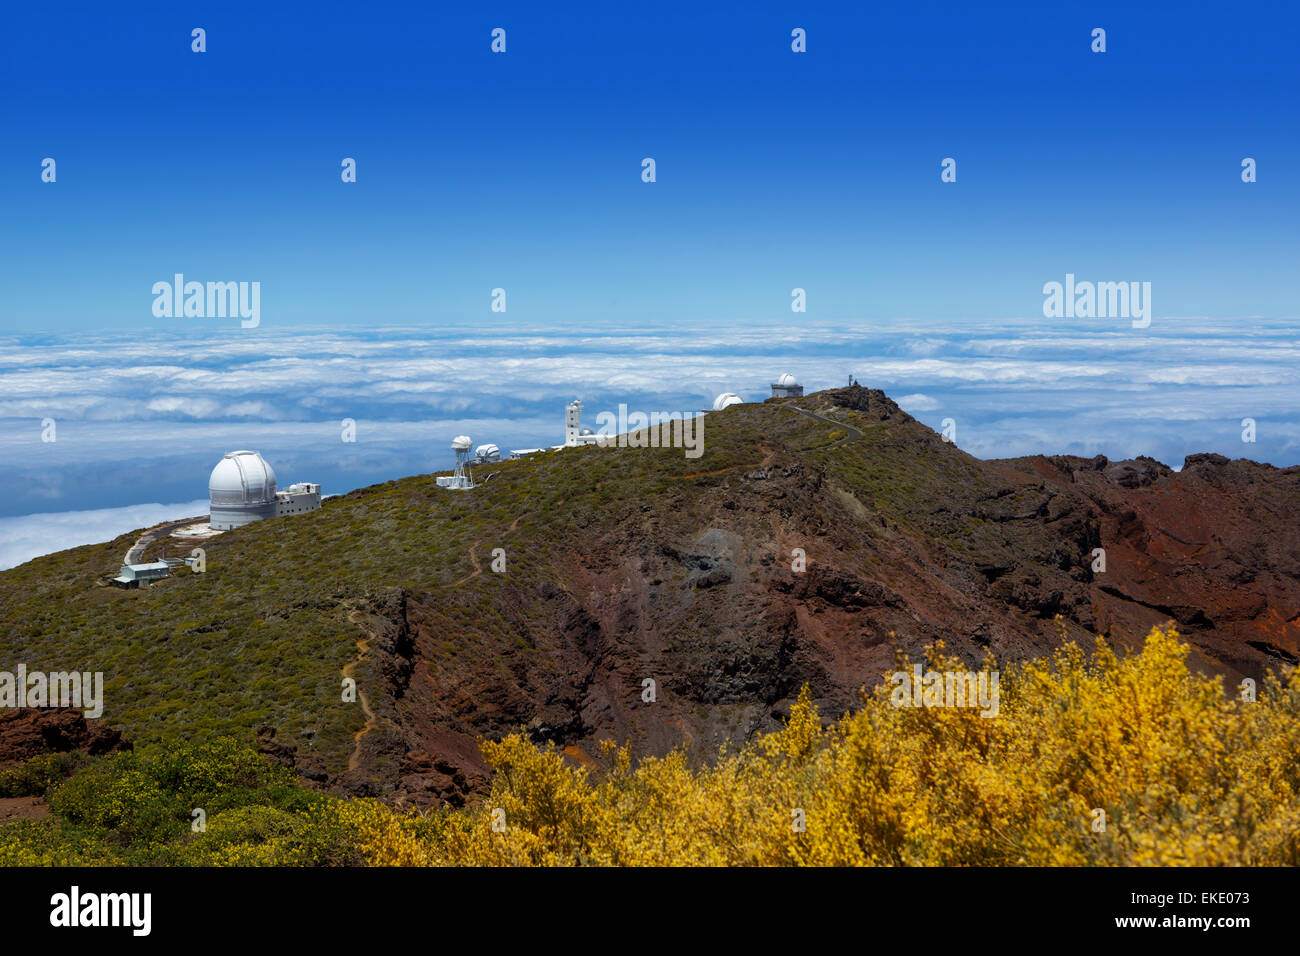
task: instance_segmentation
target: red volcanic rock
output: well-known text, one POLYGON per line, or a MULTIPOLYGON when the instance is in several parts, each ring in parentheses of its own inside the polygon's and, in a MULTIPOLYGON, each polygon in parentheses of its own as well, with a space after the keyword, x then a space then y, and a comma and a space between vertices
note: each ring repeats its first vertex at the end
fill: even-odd
POLYGON ((628 741, 636 754, 662 754, 685 743, 693 759, 708 759, 723 744, 775 729, 805 683, 827 720, 856 705, 862 688, 879 685, 902 653, 917 660, 934 641, 971 663, 991 654, 1000 662, 1043 656, 1069 638, 1089 648, 1099 632, 1122 650, 1139 647, 1151 627, 1173 621, 1192 648, 1191 665, 1235 682, 1300 660, 1300 471, 1214 455, 1191 455, 1179 473, 1149 457, 1128 461, 1063 456, 981 461, 962 452, 873 390, 853 386, 796 400, 733 407, 709 425, 744 449, 738 464, 702 469, 602 496, 599 506, 565 505, 515 530, 510 512, 483 538, 529 556, 531 576, 473 574, 451 591, 388 590, 375 599, 366 616, 374 725, 361 736, 348 771, 331 782, 345 789, 424 806, 453 803, 488 779, 476 741, 520 730, 585 764, 601 753, 600 740, 628 741))
POLYGON ((0 710, 0 763, 23 761, 44 753, 81 751, 91 756, 132 749, 131 743, 122 739, 121 732, 98 721, 87 721, 82 710, 74 708, 19 708, 0 710))
MULTIPOLYGON (((1203 668, 1232 676, 1259 677, 1265 668, 1295 664, 1300 658, 1300 468, 1281 469, 1243 459, 1232 461, 1218 454, 1189 455, 1179 473, 1149 459, 1116 463, 1098 471, 1079 459, 1052 459, 1059 477, 1096 519, 1100 546, 1106 549, 1106 573, 1092 576, 1090 597, 1098 618, 1097 630, 1128 635, 1164 618, 1176 621, 1184 638, 1194 645, 1203 668)), ((1038 473, 1046 459, 1022 459, 1007 464, 1038 473)))

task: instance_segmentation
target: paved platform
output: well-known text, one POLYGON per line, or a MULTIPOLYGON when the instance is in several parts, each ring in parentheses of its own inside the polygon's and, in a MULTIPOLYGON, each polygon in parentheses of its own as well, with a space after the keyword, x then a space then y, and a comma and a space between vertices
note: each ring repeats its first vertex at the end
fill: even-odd
POLYGON ((206 520, 175 528, 170 535, 175 538, 192 539, 205 539, 224 533, 219 530, 211 528, 206 520))

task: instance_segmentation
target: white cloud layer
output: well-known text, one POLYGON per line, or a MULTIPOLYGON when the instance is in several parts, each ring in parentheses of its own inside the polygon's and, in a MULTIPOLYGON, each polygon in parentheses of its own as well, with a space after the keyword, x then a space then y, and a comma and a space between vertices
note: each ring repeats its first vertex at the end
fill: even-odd
POLYGON ((0 518, 0 570, 13 567, 41 555, 82 545, 109 541, 126 532, 149 527, 162 522, 207 513, 208 501, 203 499, 183 504, 143 504, 124 507, 6 517, 0 518))
MULTIPOLYGON (((179 327, 173 334, 0 337, 0 515, 133 505, 141 501, 189 500, 204 495, 210 467, 229 449, 247 447, 262 451, 285 480, 320 480, 330 492, 450 465, 447 440, 457 432, 517 449, 559 442, 563 403, 581 396, 589 424, 602 409, 693 410, 708 407, 723 390, 761 401, 780 372, 792 371, 809 391, 858 381, 884 390, 931 428, 950 416, 958 423, 957 445, 982 458, 1065 453, 1123 458, 1145 453, 1176 466, 1189 453, 1208 451, 1288 465, 1300 462, 1300 332, 1295 321, 1159 319, 1147 330, 1132 330, 1121 322, 1017 320, 960 325, 901 321, 877 328, 818 325, 801 319, 797 324, 556 330, 519 328, 213 330, 179 327), (357 421, 357 443, 341 442, 342 419, 357 421), (1242 443, 1243 418, 1256 420, 1257 443, 1242 443), (57 441, 41 441, 52 419, 57 441)), ((21 530, 5 527, 2 548, 21 530)))

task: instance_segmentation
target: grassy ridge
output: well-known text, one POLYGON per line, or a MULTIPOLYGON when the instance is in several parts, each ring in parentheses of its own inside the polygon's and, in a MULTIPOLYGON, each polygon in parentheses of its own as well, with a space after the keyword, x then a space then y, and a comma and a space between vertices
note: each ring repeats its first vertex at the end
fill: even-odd
MULTIPOLYGON (((497 612, 495 592, 485 577, 472 578, 471 548, 486 565, 492 547, 508 545, 511 582, 523 589, 557 574, 556 565, 581 552, 588 536, 638 516, 645 505, 666 508, 687 501, 690 485, 721 481, 720 472, 758 463, 764 445, 823 442, 829 427, 769 406, 753 405, 707 417, 704 456, 687 460, 681 450, 573 449, 480 469, 479 478, 495 473, 487 485, 458 494, 437 488, 432 476, 413 476, 329 499, 318 513, 265 520, 206 541, 207 574, 183 571, 153 588, 125 591, 99 586, 117 567, 135 535, 43 557, 0 574, 0 670, 25 663, 29 669, 99 671, 105 674, 105 718, 142 749, 231 735, 246 739, 263 722, 276 725, 282 739, 322 754, 330 770, 342 769, 362 719, 357 706, 340 702, 341 668, 355 657, 359 629, 347 616, 375 593, 397 585, 428 596, 449 622, 464 621, 464 633, 450 627, 441 650, 454 655, 463 641, 483 642, 500 655, 525 652, 527 645, 497 612)), ((186 553, 176 541, 166 541, 170 554, 186 553)))

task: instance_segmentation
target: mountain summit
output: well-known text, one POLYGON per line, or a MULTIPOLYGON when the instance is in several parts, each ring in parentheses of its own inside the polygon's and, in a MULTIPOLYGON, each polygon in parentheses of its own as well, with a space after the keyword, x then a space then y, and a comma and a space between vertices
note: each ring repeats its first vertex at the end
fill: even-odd
POLYGON ((260 734, 263 750, 326 785, 418 805, 462 802, 486 772, 475 741, 525 727, 535 740, 552 740, 579 763, 598 762, 600 739, 628 740, 640 753, 662 753, 681 744, 705 758, 723 742, 777 728, 804 683, 827 718, 854 707, 862 685, 875 686, 903 652, 917 659, 933 641, 969 661, 1038 657, 1071 637, 1087 646, 1099 632, 1120 647, 1138 647, 1152 626, 1172 619, 1193 649, 1192 666, 1235 680, 1298 660, 1300 639, 1300 471, 1213 455, 1190 455, 1179 473, 1152 459, 1116 462, 1060 456, 981 461, 948 443, 877 390, 856 386, 710 412, 703 455, 693 460, 670 448, 577 447, 479 468, 477 488, 453 493, 437 487, 433 476, 412 476, 326 500, 320 512, 239 527, 207 542, 206 574, 182 572, 147 590, 105 588, 131 538, 54 554, 0 574, 0 620, 9 654, 30 667, 105 672, 105 719, 141 747, 221 733, 260 734), (358 683, 355 701, 339 697, 346 677, 358 683))

